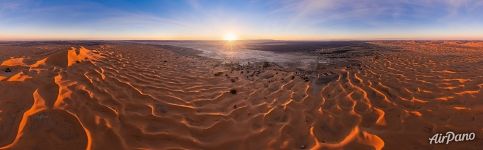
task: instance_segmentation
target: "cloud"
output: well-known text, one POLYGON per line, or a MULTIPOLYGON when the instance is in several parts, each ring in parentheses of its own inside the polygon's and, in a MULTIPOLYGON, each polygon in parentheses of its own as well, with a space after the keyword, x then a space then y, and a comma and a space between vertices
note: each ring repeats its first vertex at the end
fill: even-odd
POLYGON ((17 8, 25 2, 20 0, 19 1, 11 0, 0 0, 1 5, 0 6, 0 10, 15 9, 17 8))
POLYGON ((173 26, 181 28, 185 28, 190 26, 187 24, 179 20, 163 17, 142 13, 122 12, 118 12, 116 13, 111 13, 114 15, 109 15, 109 16, 101 19, 98 23, 104 25, 113 27, 117 27, 121 26, 124 28, 140 28, 138 27, 150 29, 162 28, 168 26, 173 26))
POLYGON ((7 13, 13 10, 16 10, 20 8, 28 2, 30 0, 0 0, 0 17, 5 16, 5 13, 7 13))
POLYGON ((481 8, 483 2, 476 0, 392 0, 388 1, 382 0, 304 0, 287 0, 281 2, 281 6, 277 9, 272 10, 270 14, 282 15, 286 16, 290 25, 301 24, 297 22, 303 22, 306 24, 316 24, 343 21, 359 21, 362 23, 375 25, 378 22, 385 25, 393 23, 398 24, 413 20, 416 21, 447 21, 454 18, 469 16, 478 16, 481 11, 476 8, 481 8), (460 16, 462 12, 466 12, 465 16, 460 16))
POLYGON ((194 9, 201 9, 202 7, 202 6, 199 0, 186 0, 186 1, 188 4, 189 5, 194 9))

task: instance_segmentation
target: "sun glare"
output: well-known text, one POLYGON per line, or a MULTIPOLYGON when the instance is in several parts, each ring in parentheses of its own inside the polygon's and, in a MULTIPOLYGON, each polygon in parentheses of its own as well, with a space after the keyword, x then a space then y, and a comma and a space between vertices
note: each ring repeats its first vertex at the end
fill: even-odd
POLYGON ((226 33, 223 38, 225 41, 236 41, 238 38, 236 34, 232 33, 226 33))

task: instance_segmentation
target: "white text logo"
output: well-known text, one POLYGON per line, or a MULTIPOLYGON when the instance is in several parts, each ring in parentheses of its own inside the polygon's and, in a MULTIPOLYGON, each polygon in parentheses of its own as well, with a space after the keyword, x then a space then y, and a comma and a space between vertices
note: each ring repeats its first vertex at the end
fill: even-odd
POLYGON ((448 144, 453 141, 456 142, 467 141, 471 141, 475 139, 475 133, 467 133, 455 134, 454 132, 448 131, 450 132, 446 132, 446 134, 438 133, 429 138, 429 144, 440 144, 445 143, 443 144, 448 144))

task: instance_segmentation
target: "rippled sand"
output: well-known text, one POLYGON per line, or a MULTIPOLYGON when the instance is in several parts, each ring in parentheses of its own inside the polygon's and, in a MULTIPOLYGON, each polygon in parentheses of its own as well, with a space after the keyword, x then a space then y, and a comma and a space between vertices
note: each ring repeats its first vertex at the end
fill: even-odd
POLYGON ((54 44, 0 44, 0 149, 220 149, 428 149, 478 149, 482 147, 483 125, 483 52, 481 43, 385 42, 374 42, 382 48, 373 54, 352 58, 346 62, 321 67, 314 72, 294 71, 269 63, 257 63, 240 66, 235 64, 222 64, 217 60, 200 57, 189 52, 157 46, 113 43, 87 44, 58 43, 54 44), (429 145, 429 138, 436 133, 443 133, 447 131, 462 132, 476 132, 476 140, 445 145, 429 145))

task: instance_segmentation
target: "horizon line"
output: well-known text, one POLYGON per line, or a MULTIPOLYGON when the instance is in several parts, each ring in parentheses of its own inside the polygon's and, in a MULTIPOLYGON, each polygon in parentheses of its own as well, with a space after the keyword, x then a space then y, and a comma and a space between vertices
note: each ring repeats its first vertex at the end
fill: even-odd
MULTIPOLYGON (((235 40, 238 41, 297 41, 318 42, 343 41, 362 41, 360 42, 367 41, 483 41, 483 38, 479 39, 428 39, 420 38, 422 39, 413 38, 415 39, 409 38, 391 38, 389 39, 338 39, 316 40, 309 40, 297 39, 293 40, 277 39, 247 39, 235 40)), ((204 39, 47 39, 29 40, 31 39, 25 40, 6 40, 0 39, 0 42, 44 42, 65 41, 224 41, 226 40, 204 39)))

